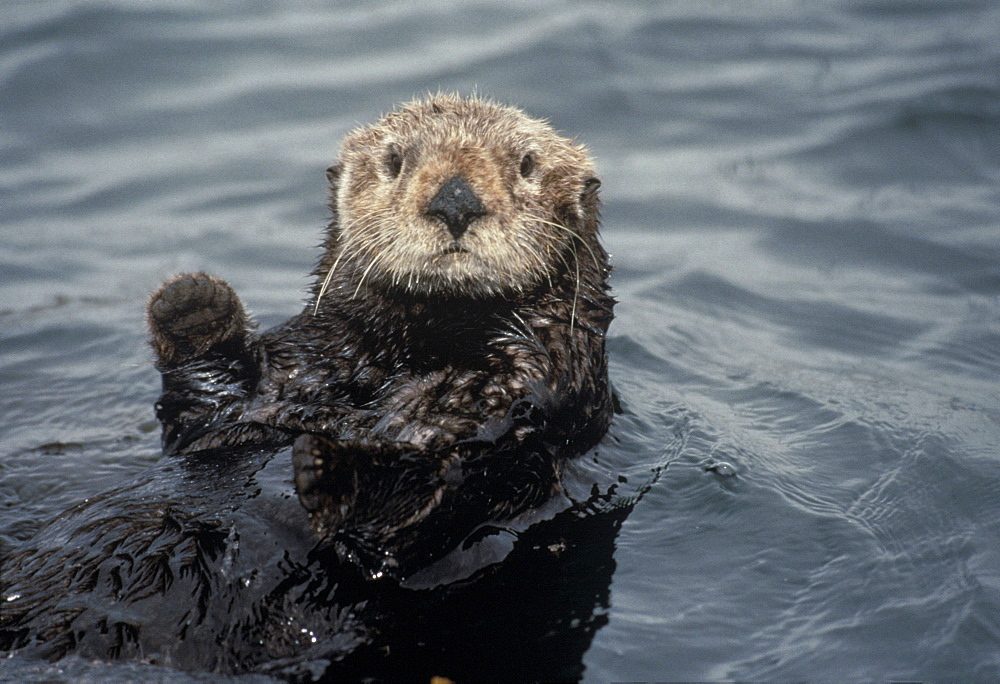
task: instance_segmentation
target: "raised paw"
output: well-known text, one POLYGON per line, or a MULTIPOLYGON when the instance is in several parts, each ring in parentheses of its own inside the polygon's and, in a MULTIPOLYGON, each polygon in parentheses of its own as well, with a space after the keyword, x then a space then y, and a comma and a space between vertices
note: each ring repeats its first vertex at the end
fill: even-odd
POLYGON ((147 318, 151 334, 151 342, 157 354, 160 368, 173 366, 204 354, 214 346, 231 341, 242 340, 250 328, 249 320, 237 295, 225 281, 203 273, 178 275, 166 282, 152 295, 147 308, 147 318))

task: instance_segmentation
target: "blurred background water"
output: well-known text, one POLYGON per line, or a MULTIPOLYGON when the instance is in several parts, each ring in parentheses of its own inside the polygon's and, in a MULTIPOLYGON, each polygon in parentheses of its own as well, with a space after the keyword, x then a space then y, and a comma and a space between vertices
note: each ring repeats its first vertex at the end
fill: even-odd
MULTIPOLYGON (((481 93, 528 110, 590 146, 604 182, 604 237, 616 265, 613 283, 620 302, 610 340, 614 381, 627 409, 612 440, 622 473, 644 491, 614 539, 613 568, 590 616, 602 623, 579 657, 584 680, 743 679, 999 679, 1000 655, 1000 7, 993 1, 725 2, 275 2, 81 2, 34 0, 0 5, 0 542, 12 549, 59 511, 158 461, 158 431, 151 409, 160 384, 144 340, 143 307, 148 292, 174 272, 205 269, 230 281, 266 327, 298 311, 326 217, 324 174, 345 132, 408 99, 439 90, 481 93)), ((140 676, 126 665, 111 665, 103 675, 140 676)), ((511 660, 519 658, 516 640, 503 636, 511 660)))

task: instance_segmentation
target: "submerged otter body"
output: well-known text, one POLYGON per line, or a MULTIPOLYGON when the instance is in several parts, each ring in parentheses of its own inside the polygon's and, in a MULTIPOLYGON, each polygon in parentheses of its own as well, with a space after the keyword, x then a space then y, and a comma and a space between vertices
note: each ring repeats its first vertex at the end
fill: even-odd
MULTIPOLYGON (((108 615, 177 590, 170 578, 191 575, 241 591, 231 576, 240 530, 263 528, 244 513, 257 469, 277 454, 268 468, 286 468, 316 533, 316 548, 293 555, 301 568, 319 564, 335 574, 359 567, 364 577, 409 577, 451 552, 479 528, 530 512, 557 495, 565 461, 595 446, 610 426, 614 403, 607 375, 605 340, 614 302, 607 290, 608 258, 598 239, 598 183, 585 150, 517 110, 477 99, 440 95, 401 108, 346 137, 338 162, 329 169, 332 216, 305 311, 264 334, 257 332, 238 297, 224 281, 204 274, 183 274, 165 283, 149 301, 148 318, 164 391, 157 405, 166 454, 183 464, 236 463, 248 471, 218 505, 233 515, 212 512, 210 476, 197 464, 197 513, 176 516, 184 501, 149 497, 150 515, 120 515, 115 500, 128 501, 127 487, 97 507, 81 507, 53 526, 59 541, 45 539, 1 566, 8 611, 0 616, 0 649, 34 645, 50 658, 71 651, 85 638, 65 635, 71 619, 107 630, 108 615), (63 547, 89 534, 104 544, 75 555, 63 547), (50 564, 45 585, 32 587, 31 569, 50 564), (156 547, 156 563, 142 559, 143 540, 156 547), (72 571, 49 559, 71 555, 72 571)), ((189 639, 214 603, 204 596, 175 625, 175 640, 189 639)), ((274 588, 266 602, 304 584, 312 570, 290 583, 268 565, 274 588)), ((255 633, 274 628, 287 606, 262 616, 255 607, 255 633)), ((98 658, 127 656, 119 644, 87 653, 98 658)), ((239 650, 214 669, 241 670, 239 650)), ((283 524, 295 526, 294 514, 283 508, 283 524)), ((125 642, 143 643, 129 631, 125 642)))

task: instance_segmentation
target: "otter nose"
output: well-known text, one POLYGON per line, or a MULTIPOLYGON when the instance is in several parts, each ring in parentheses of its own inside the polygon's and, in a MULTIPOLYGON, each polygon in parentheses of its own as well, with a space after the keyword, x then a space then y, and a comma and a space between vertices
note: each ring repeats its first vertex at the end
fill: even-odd
POLYGON ((480 201, 463 177, 455 176, 443 184, 441 188, 428 205, 426 213, 443 221, 451 234, 456 239, 465 233, 470 223, 486 213, 480 201))

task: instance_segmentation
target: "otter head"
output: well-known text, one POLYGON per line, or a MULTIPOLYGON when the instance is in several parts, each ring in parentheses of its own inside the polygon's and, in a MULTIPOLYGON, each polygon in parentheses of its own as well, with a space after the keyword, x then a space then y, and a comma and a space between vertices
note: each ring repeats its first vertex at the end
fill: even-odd
POLYGON ((557 134, 550 126, 515 109, 475 98, 438 95, 402 106, 372 126, 356 130, 345 139, 339 161, 330 170, 335 214, 338 218, 325 260, 332 259, 330 270, 342 270, 347 286, 403 291, 419 295, 472 298, 511 297, 530 291, 573 267, 578 242, 592 242, 597 232, 597 186, 592 163, 584 148, 557 134))

